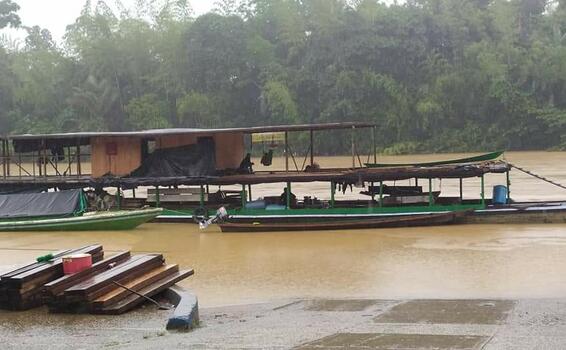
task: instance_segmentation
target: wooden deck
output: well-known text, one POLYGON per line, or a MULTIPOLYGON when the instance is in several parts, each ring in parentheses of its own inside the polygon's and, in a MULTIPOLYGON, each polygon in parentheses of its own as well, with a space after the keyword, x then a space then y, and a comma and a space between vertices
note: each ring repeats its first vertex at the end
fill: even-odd
POLYGON ((218 185, 247 185, 290 182, 294 183, 317 182, 355 183, 403 180, 415 178, 425 179, 446 178, 466 178, 479 177, 488 173, 504 173, 510 170, 510 166, 502 161, 495 161, 475 164, 437 166, 433 167, 403 167, 381 168, 333 169, 324 169, 314 172, 281 171, 269 172, 258 172, 251 174, 238 174, 222 176, 148 178, 105 177, 93 178, 89 175, 75 176, 13 176, 0 178, 0 190, 5 190, 11 188, 38 187, 61 188, 111 187, 133 188, 139 186, 218 185))

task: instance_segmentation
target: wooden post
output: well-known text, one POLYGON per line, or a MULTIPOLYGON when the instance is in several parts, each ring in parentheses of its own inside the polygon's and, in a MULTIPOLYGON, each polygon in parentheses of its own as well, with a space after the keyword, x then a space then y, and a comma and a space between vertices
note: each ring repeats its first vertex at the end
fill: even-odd
POLYGON ((81 162, 80 145, 79 143, 76 147, 76 151, 77 167, 77 175, 80 176, 82 175, 81 162))
POLYGON ((6 142, 7 158, 7 175, 10 176, 11 176, 11 160, 10 145, 8 140, 4 141, 6 142))
POLYGON ((32 158, 32 171, 34 178, 36 175, 36 167, 35 152, 33 151, 31 152, 32 158))
POLYGON ((285 131, 285 152, 285 171, 288 172, 289 170, 289 152, 288 137, 288 133, 289 132, 285 131))
POLYGON ((19 177, 21 180, 22 174, 22 166, 23 168, 22 160, 22 156, 21 152, 18 153, 18 157, 19 167, 18 166, 19 173, 19 177))
POLYGON ((136 198, 136 193, 135 188, 132 188, 132 195, 135 200, 136 198))
POLYGON ((371 182, 370 186, 371 190, 371 194, 372 204, 373 202, 374 200, 375 202, 375 194, 374 190, 375 192, 374 182, 371 182))
POLYGON ((250 203, 253 200, 252 195, 252 189, 251 184, 248 184, 248 196, 250 203))
POLYGON ((335 200, 336 184, 333 180, 331 183, 331 192, 330 207, 333 208, 334 208, 335 200))
POLYGON ((311 168, 314 164, 314 131, 312 130, 310 130, 310 162, 311 168))
POLYGON ((160 205, 160 197, 159 186, 155 186, 156 193, 155 191, 156 199, 156 207, 159 207, 160 205))
POLYGON ((379 200, 379 206, 382 207, 383 207, 383 192, 384 188, 383 185, 383 181, 380 181, 380 185, 379 200))
POLYGON ((200 207, 203 208, 205 203, 204 194, 205 196, 205 189, 203 185, 200 185, 200 207))
POLYGON ((507 204, 509 204, 511 200, 510 193, 511 193, 510 190, 511 182, 510 177, 510 173, 509 169, 506 173, 507 191, 507 204))
POLYGON ((377 153, 376 136, 376 128, 374 125, 371 130, 372 130, 372 137, 373 149, 373 153, 374 163, 377 163, 377 153))
POLYGON ((481 178, 481 202, 482 206, 485 206, 485 183, 484 176, 482 173, 481 178))
POLYGON ((6 166, 6 145, 4 140, 2 140, 2 158, 3 172, 3 176, 5 179, 7 175, 6 166))
POLYGON ((291 209, 291 183, 289 182, 287 182, 286 191, 286 208, 287 210, 291 209))
POLYGON ((121 188, 119 185, 117 188, 116 198, 117 196, 117 205, 119 210, 121 210, 121 188))
POLYGON ((354 169, 356 168, 355 159, 356 152, 355 145, 355 128, 353 125, 351 135, 351 144, 352 162, 352 168, 354 169))
POLYGON ((43 157, 42 161, 43 165, 44 177, 47 177, 47 157, 47 151, 46 147, 45 140, 43 140, 43 157))
POLYGON ((459 186, 460 200, 462 203, 463 199, 463 180, 461 177, 459 180, 459 186))
POLYGON ((242 210, 243 209, 244 209, 246 205, 246 189, 245 184, 242 184, 241 199, 242 210))
POLYGON ((432 187, 432 178, 429 178, 429 206, 433 206, 434 202, 433 200, 432 187))
POLYGON ((70 177, 72 174, 72 164, 71 151, 71 147, 69 146, 67 147, 67 151, 68 169, 69 173, 68 174, 70 177))

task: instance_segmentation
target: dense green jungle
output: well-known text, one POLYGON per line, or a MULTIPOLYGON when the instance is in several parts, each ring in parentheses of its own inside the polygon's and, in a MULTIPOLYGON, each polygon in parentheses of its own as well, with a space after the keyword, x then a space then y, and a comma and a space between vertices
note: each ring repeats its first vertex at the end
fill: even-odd
MULTIPOLYGON (((178 127, 200 128, 356 121, 375 122, 378 149, 384 153, 461 152, 499 149, 522 150, 566 149, 566 0, 410 0, 394 2, 371 0, 219 0, 211 13, 195 16, 187 0, 138 0, 134 9, 123 7, 119 1, 86 1, 79 17, 68 25, 64 37, 56 41, 48 30, 20 20, 17 0, 0 0, 0 27, 21 27, 28 33, 23 41, 3 35, 0 40, 0 134, 88 131, 118 131, 178 127)), ((340 154, 349 153, 350 132, 321 132, 316 147, 319 154, 340 154)), ((357 135, 360 149, 370 147, 369 131, 360 131, 357 135)), ((297 134, 294 141, 300 145, 308 139, 308 135, 297 134)))

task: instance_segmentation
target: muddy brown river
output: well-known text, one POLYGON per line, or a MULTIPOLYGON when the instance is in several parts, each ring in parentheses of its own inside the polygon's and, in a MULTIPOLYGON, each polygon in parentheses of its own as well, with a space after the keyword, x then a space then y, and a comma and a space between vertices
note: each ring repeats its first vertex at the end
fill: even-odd
MULTIPOLYGON (((28 261, 47 252, 95 243, 103 244, 107 252, 130 250, 137 252, 163 252, 168 261, 195 268, 196 274, 182 284, 198 293, 201 307, 259 302, 294 297, 318 297, 421 298, 519 298, 562 297, 566 295, 566 225, 478 225, 348 231, 286 233, 222 234, 215 227, 201 233, 194 224, 147 224, 134 231, 114 232, 38 233, 0 233, 0 270, 28 261)), ((506 154, 509 161, 566 184, 566 152, 521 152, 506 154)), ((511 194, 515 200, 566 200, 566 192, 513 170, 511 194)), ((381 162, 400 162, 448 159, 463 156, 462 154, 379 157, 381 162)), ((299 196, 315 194, 322 198, 328 195, 327 184, 296 185, 292 190, 299 196)), ((444 195, 457 194, 458 180, 446 180, 433 183, 444 195)), ((318 160, 322 166, 351 166, 351 159, 344 157, 329 157, 318 160)), ((254 187, 254 197, 280 193, 283 185, 254 187)), ((479 180, 465 180, 465 197, 479 197, 479 180)), ((491 195, 491 185, 505 183, 505 175, 489 175, 487 179, 487 194, 491 195)), ((336 199, 358 197, 359 188, 352 193, 341 194, 336 199)), ((282 166, 279 158, 275 166, 282 166)))

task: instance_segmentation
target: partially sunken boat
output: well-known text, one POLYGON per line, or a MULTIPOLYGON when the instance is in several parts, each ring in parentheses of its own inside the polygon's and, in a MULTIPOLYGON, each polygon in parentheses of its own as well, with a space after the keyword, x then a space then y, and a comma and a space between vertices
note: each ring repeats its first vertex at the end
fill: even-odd
MULTIPOLYGON (((92 132, 57 134, 8 136, 2 140, 2 171, 0 175, 0 192, 11 192, 37 188, 93 189, 96 194, 114 192, 112 210, 149 206, 162 209, 155 221, 172 222, 187 222, 202 221, 224 206, 228 215, 228 224, 255 224, 266 229, 267 224, 296 223, 307 231, 313 227, 305 224, 336 221, 340 227, 347 228, 348 220, 364 220, 368 226, 380 227, 378 221, 392 222, 401 218, 419 218, 410 222, 423 222, 437 214, 473 212, 453 220, 458 223, 472 223, 566 222, 566 202, 545 202, 523 203, 511 200, 510 173, 513 167, 502 158, 503 151, 444 161, 409 164, 382 164, 378 162, 374 124, 350 122, 339 123, 216 129, 168 129, 133 132, 92 132), (325 132, 347 132, 351 137, 351 164, 338 168, 326 168, 316 165, 314 136, 325 132), (319 199, 312 193, 294 194, 297 183, 325 183, 329 191, 319 199), (438 180, 458 182, 460 190, 458 195, 447 195, 432 186, 438 180), (309 150, 302 154, 294 153, 289 135, 302 132, 309 150), (493 196, 485 186, 485 178, 492 174, 504 174, 502 183, 493 188, 493 196), (254 186, 270 183, 273 193, 254 198, 254 186), (475 195, 462 191, 468 179, 479 179, 475 195), (268 168, 274 155, 284 156, 284 168, 268 168), (358 146, 358 138, 372 140, 370 148, 363 150, 358 146), (254 170, 253 163, 259 163, 258 148, 263 150, 261 160, 265 170, 254 170), (341 192, 358 191, 356 199, 345 199, 341 192)), ((158 212, 145 211, 150 216, 158 212)))
POLYGON ((66 191, 19 194, 0 195, 0 231, 64 231, 125 230, 134 228, 157 217, 163 210, 154 208, 148 209, 124 211, 98 212, 87 212, 87 203, 83 190, 64 190, 66 191))

